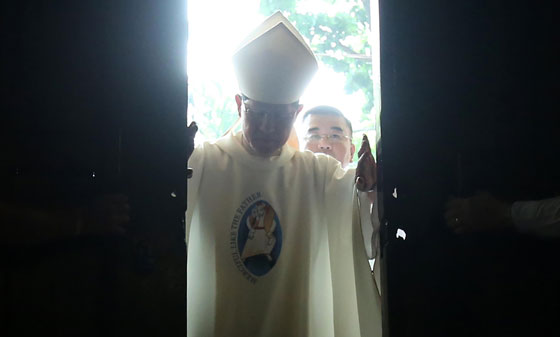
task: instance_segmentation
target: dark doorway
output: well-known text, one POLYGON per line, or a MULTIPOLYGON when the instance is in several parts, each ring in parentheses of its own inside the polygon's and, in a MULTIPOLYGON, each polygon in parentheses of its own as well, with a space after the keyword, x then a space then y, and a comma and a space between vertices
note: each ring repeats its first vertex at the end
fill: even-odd
POLYGON ((386 274, 385 293, 387 321, 386 330, 390 336, 545 336, 558 334, 557 318, 560 311, 558 286, 560 275, 556 267, 560 253, 559 240, 541 240, 511 232, 456 236, 443 223, 444 202, 451 196, 470 196, 478 190, 486 190, 508 201, 550 197, 560 192, 558 118, 559 105, 554 91, 558 74, 558 61, 553 51, 557 42, 555 6, 552 2, 508 1, 380 1, 382 102, 380 159, 383 175, 382 186, 384 217, 388 223, 384 262, 386 274), (406 240, 397 239, 395 233, 399 227, 406 231, 406 240), (399 193, 397 199, 393 195, 395 187, 399 193))
POLYGON ((103 194, 121 193, 129 197, 130 211, 126 235, 49 235, 64 227, 62 221, 53 225, 52 229, 38 228, 37 241, 26 241, 33 233, 20 235, 21 240, 10 240, 9 235, 17 236, 14 223, 3 223, 0 280, 0 335, 109 336, 173 336, 185 334, 185 251, 182 219, 185 211, 186 119, 186 1, 52 1, 3 1, 1 12, 2 40, 2 121, 1 200, 4 210, 26 210, 46 214, 53 210, 74 210, 103 194))

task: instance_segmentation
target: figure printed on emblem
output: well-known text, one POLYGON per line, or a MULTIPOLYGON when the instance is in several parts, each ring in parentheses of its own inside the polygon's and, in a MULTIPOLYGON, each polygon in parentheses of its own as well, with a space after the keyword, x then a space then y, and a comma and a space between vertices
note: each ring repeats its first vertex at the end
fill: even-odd
POLYGON ((276 229, 275 212, 271 206, 263 202, 259 202, 253 209, 250 216, 247 219, 246 224, 249 230, 249 232, 245 246, 241 257, 243 261, 250 257, 258 255, 265 255, 269 261, 273 260, 271 253, 276 243, 276 238, 273 231, 276 229))

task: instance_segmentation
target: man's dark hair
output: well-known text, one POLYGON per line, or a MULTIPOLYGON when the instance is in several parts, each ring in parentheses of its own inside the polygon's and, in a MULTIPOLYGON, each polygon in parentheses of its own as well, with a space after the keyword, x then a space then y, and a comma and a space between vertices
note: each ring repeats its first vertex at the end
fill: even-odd
POLYGON ((350 131, 350 135, 352 135, 353 131, 352 125, 351 123, 344 115, 340 110, 331 106, 323 105, 319 106, 317 106, 305 112, 304 116, 303 114, 302 122, 305 121, 308 116, 313 115, 320 115, 335 116, 342 117, 345 121, 350 131))

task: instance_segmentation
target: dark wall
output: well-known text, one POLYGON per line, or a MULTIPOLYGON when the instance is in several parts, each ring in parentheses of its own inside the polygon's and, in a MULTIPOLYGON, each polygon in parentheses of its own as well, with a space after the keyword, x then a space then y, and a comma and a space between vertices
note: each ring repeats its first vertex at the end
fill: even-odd
POLYGON ((560 193, 558 100, 555 94, 558 65, 556 53, 555 7, 552 2, 510 1, 382 1, 380 5, 381 25, 381 69, 382 103, 380 161, 383 177, 382 186, 384 217, 388 221, 387 244, 383 253, 386 270, 387 330, 392 336, 541 336, 551 329, 558 335, 559 327, 554 323, 560 312, 558 286, 560 279, 557 266, 560 250, 557 240, 541 240, 509 232, 456 236, 445 227, 443 219, 444 203, 451 196, 469 196, 482 189, 508 201, 550 197, 560 193), (403 228, 407 234, 406 240, 395 239, 396 228, 403 228), (399 198, 392 196, 395 187, 399 198))
POLYGON ((3 1, 1 9, 2 52, 1 56, 2 118, 0 129, 2 156, 0 163, 2 189, 0 201, 32 208, 75 207, 104 193, 124 193, 130 198, 130 220, 126 236, 71 239, 25 246, 9 245, 2 258, 0 328, 22 336, 31 333, 62 335, 134 335, 147 336, 185 334, 185 259, 183 217, 185 208, 186 118, 186 1, 27 1, 3 1))

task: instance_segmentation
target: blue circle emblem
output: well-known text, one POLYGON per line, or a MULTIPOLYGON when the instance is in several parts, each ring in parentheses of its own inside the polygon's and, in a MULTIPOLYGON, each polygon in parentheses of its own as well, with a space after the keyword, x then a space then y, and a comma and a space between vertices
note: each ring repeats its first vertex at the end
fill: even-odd
POLYGON ((279 257, 282 244, 282 233, 279 219, 275 211, 269 203, 263 200, 258 200, 248 207, 242 217, 239 227, 237 238, 237 245, 242 262, 247 270, 256 276, 262 276, 268 273, 275 265, 279 257))

